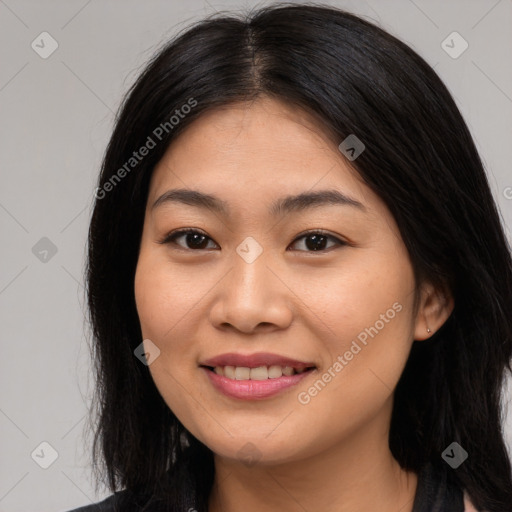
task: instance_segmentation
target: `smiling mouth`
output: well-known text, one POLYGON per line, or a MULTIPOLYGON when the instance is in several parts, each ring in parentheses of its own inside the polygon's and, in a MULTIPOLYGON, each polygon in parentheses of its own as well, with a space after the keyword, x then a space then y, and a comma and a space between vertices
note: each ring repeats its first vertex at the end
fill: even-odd
POLYGON ((284 376, 289 377, 295 375, 309 372, 317 368, 313 366, 297 368, 290 366, 283 366, 277 365, 253 367, 235 366, 225 365, 227 366, 204 366, 202 367, 220 376, 233 380, 249 380, 258 381, 278 379, 284 376))

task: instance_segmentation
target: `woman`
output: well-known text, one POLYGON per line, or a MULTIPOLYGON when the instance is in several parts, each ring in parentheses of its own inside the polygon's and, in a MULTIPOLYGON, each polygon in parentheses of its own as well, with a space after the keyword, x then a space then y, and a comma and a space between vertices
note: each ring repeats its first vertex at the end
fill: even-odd
POLYGON ((510 253, 482 165, 469 132, 450 94, 432 69, 410 48, 372 23, 330 7, 280 4, 258 10, 246 19, 220 15, 194 25, 159 51, 126 96, 104 159, 89 236, 88 293, 96 362, 98 419, 93 452, 115 494, 97 505, 76 510, 268 511, 279 510, 442 512, 512 510, 511 466, 501 430, 500 391, 512 354, 512 267, 510 253))

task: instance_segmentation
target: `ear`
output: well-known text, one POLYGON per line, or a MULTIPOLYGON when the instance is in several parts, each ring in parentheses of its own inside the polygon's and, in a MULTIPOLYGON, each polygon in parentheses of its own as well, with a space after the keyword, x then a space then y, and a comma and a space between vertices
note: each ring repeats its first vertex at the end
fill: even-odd
POLYGON ((426 282, 421 286, 420 298, 415 323, 414 340, 424 340, 429 338, 438 331, 449 317, 453 310, 454 306, 454 301, 451 293, 447 286, 440 289, 436 288, 431 284, 426 282))

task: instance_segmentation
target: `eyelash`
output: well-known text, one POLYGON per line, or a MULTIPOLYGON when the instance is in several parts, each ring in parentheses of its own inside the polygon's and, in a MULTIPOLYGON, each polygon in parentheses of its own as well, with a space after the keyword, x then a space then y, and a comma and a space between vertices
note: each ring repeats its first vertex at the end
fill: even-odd
MULTIPOLYGON (((212 241, 212 239, 203 232, 196 229, 191 228, 189 229, 181 229, 167 234, 162 240, 158 241, 159 244, 175 244, 175 239, 188 234, 196 234, 204 236, 212 241)), ((348 243, 320 229, 313 229, 303 233, 293 240, 292 245, 299 240, 308 236, 314 234, 329 238, 336 241, 339 246, 346 246, 348 243)), ((332 248, 315 251, 302 250, 298 252, 320 253, 324 253, 332 248)), ((194 251, 207 250, 205 249, 192 249, 183 247, 176 244, 181 249, 187 251, 194 251)))

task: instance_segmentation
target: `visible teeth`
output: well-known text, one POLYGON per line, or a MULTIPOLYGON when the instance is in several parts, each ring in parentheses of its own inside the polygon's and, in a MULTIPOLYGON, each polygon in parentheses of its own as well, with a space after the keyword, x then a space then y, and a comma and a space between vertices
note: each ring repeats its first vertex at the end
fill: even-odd
POLYGON ((268 377, 272 379, 273 378, 278 378, 282 376, 282 370, 281 366, 279 366, 273 365, 268 368, 268 377))
POLYGON ((224 369, 224 376, 231 379, 235 379, 235 367, 233 366, 225 366, 224 369))
POLYGON ((267 367, 264 366, 250 369, 250 379, 253 380, 267 380, 269 375, 267 368, 267 367))
POLYGON ((235 367, 235 379, 238 380, 245 380, 249 379, 250 375, 250 369, 247 367, 235 367))
POLYGON ((215 367, 214 371, 217 375, 224 376, 230 379, 239 380, 259 380, 274 379, 283 376, 291 376, 297 373, 303 373, 307 368, 298 369, 288 366, 282 367, 278 365, 271 365, 270 367, 262 366, 254 368, 229 366, 220 367, 220 366, 215 367))
POLYGON ((294 374, 294 369, 291 367, 288 366, 284 367, 282 371, 284 376, 290 376, 294 374))

